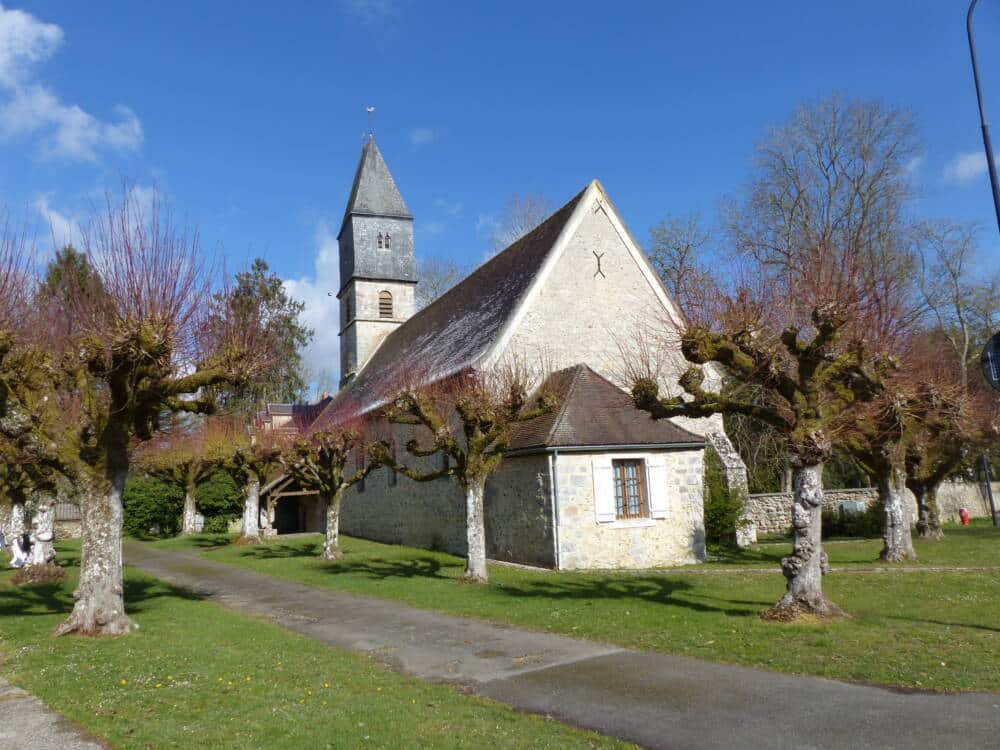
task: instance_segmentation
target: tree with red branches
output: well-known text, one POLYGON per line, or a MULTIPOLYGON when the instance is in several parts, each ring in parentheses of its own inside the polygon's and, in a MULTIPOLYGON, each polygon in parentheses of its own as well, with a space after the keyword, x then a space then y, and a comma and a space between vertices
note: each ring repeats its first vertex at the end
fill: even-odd
POLYGON ((57 342, 71 386, 82 404, 75 436, 90 492, 85 493, 81 507, 82 550, 79 582, 73 611, 56 632, 95 635, 127 634, 131 624, 124 607, 122 557, 123 492, 135 444, 151 439, 161 428, 164 414, 207 412, 213 407, 204 390, 218 384, 251 380, 267 369, 269 352, 257 346, 254 325, 226 325, 224 319, 206 327, 202 317, 211 282, 198 246, 197 234, 177 229, 157 197, 148 207, 139 202, 129 189, 119 201, 109 196, 84 233, 83 249, 100 282, 100 294, 75 294, 69 307, 76 325, 57 329, 63 340, 57 342))
POLYGON ((416 458, 424 458, 441 453, 448 457, 447 466, 435 471, 421 471, 389 457, 389 464, 409 478, 419 481, 428 481, 444 476, 454 476, 460 483, 466 498, 467 562, 463 582, 487 583, 484 505, 486 479, 499 469, 508 447, 512 428, 516 423, 533 419, 552 410, 556 405, 554 396, 542 389, 529 398, 529 386, 535 379, 529 369, 518 363, 507 363, 485 371, 467 371, 430 385, 402 388, 384 414, 389 422, 416 428, 418 437, 411 438, 405 445, 407 453, 416 458))
POLYGON ((282 469, 282 456, 288 445, 287 436, 275 431, 258 432, 252 430, 237 417, 230 417, 223 422, 219 429, 214 430, 206 447, 206 453, 214 465, 229 475, 243 495, 244 505, 240 535, 235 542, 240 545, 255 545, 261 543, 260 500, 261 486, 282 469))
POLYGON ((197 533, 196 524, 197 509, 196 496, 197 485, 209 477, 218 467, 218 457, 209 450, 212 438, 210 433, 215 431, 214 422, 199 420, 192 424, 179 423, 147 443, 142 444, 137 453, 136 462, 141 471, 169 485, 173 485, 182 491, 184 497, 182 514, 181 535, 188 536, 197 533))
POLYGON ((296 439, 289 450, 285 451, 282 461, 287 473, 294 477, 303 489, 316 492, 325 509, 326 527, 322 558, 326 560, 337 560, 343 557, 339 544, 340 515, 343 498, 349 488, 363 481, 367 475, 388 461, 389 451, 386 442, 369 440, 365 423, 353 423, 318 431, 296 439), (347 468, 353 462, 353 469, 347 468))

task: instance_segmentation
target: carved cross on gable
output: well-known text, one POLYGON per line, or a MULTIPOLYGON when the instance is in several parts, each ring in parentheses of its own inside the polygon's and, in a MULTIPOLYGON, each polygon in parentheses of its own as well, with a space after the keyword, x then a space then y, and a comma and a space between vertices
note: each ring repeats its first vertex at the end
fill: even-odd
POLYGON ((593 255, 594 255, 597 262, 597 269, 593 276, 595 277, 599 275, 604 278, 607 278, 605 274, 602 269, 601 261, 605 254, 606 253, 597 253, 596 251, 592 251, 593 255))

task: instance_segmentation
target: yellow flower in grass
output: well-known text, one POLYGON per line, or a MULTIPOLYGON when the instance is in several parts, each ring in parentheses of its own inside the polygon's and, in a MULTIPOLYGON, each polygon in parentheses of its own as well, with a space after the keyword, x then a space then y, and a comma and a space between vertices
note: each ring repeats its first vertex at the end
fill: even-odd
POLYGON ((156 689, 158 689, 162 687, 162 685, 161 683, 157 683, 155 686, 156 689))
POLYGON ((123 679, 120 680, 120 685, 124 686, 127 685, 127 680, 123 678, 123 679))

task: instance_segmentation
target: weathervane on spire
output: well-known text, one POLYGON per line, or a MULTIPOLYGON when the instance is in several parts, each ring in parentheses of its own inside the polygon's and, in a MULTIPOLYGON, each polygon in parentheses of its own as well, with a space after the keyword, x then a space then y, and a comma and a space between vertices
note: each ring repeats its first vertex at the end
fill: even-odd
POLYGON ((374 114, 376 110, 375 106, 370 105, 366 107, 366 111, 368 115, 368 135, 370 139, 374 139, 373 120, 374 114))

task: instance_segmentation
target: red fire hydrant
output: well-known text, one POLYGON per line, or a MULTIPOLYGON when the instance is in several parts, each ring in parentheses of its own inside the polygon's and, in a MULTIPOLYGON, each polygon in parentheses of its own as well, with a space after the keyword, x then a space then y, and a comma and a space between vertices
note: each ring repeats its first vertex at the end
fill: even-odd
POLYGON ((969 525, 969 511, 965 508, 959 508, 959 515, 961 523, 964 527, 969 525))

